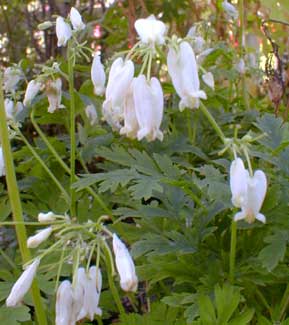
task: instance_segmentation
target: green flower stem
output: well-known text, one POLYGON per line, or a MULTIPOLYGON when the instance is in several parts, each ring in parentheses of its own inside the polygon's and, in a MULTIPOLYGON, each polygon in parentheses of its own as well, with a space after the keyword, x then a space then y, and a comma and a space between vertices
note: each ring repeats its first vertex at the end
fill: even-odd
POLYGON ((230 269, 229 270, 229 279, 232 285, 233 285, 234 281, 235 271, 235 261, 236 253, 237 235, 237 223, 233 220, 232 219, 231 228, 231 235, 230 254, 230 261, 229 265, 230 269))
MULTIPOLYGON (((245 24, 244 5, 244 0, 238 0, 240 24, 240 27, 238 28, 239 34, 239 44, 240 54, 240 58, 243 58, 245 50, 245 43, 244 39, 245 35, 245 24)), ((249 105, 249 101, 247 89, 246 82, 245 74, 242 74, 241 79, 242 89, 242 93, 246 109, 248 110, 250 109, 249 105)))
POLYGON ((191 122, 192 124, 191 117, 191 110, 189 109, 185 110, 187 111, 187 124, 188 136, 191 144, 193 144, 194 140, 193 139, 193 134, 192 127, 191 122))
POLYGON ((286 312, 287 307, 288 309, 289 301, 289 284, 287 284, 287 286, 281 301, 281 305, 279 317, 279 321, 283 320, 283 318, 286 312))
POLYGON ((74 68, 74 60, 73 51, 71 45, 71 40, 68 44, 67 54, 68 64, 68 79, 69 83, 70 105, 70 198, 71 196, 70 212, 72 217, 76 217, 76 190, 72 186, 75 181, 76 181, 75 172, 76 147, 76 138, 75 131, 76 133, 75 123, 75 107, 74 84, 74 76, 73 72, 74 68))
POLYGON ((37 123, 36 123, 34 115, 35 111, 35 107, 33 107, 31 111, 30 117, 32 122, 33 126, 41 138, 45 143, 48 148, 54 156, 55 157, 57 161, 68 174, 70 174, 70 169, 62 159, 54 148, 46 137, 37 123))
MULTIPOLYGON (((13 218, 14 221, 19 223, 15 225, 16 233, 20 251, 23 263, 27 263, 31 258, 30 252, 26 245, 27 239, 26 229, 24 224, 20 224, 24 222, 21 203, 14 167, 12 153, 9 139, 8 128, 6 120, 6 114, 5 110, 3 92, 2 85, 3 83, 2 76, 0 73, 0 135, 5 165, 6 173, 6 179, 8 191, 9 198, 11 206, 13 218)), ((39 324, 43 325, 47 325, 47 322, 45 313, 41 299, 40 291, 37 284, 36 280, 34 280, 31 289, 33 301, 34 303, 36 316, 39 324)))
MULTIPOLYGON (((44 134, 39 126, 35 120, 34 115, 35 110, 33 108, 30 117, 31 117, 31 121, 35 129, 48 148, 54 156, 57 161, 68 174, 71 175, 71 171, 70 169, 62 159, 54 148, 44 134)), ((89 194, 93 196, 93 197, 104 210, 106 213, 110 215, 111 213, 110 209, 108 208, 98 194, 94 192, 92 188, 88 186, 89 187, 85 187, 85 189, 89 194)), ((76 176, 75 177, 77 181, 80 178, 76 176)))
POLYGON ((21 139, 25 144, 35 158, 41 165, 43 168, 47 173, 64 196, 65 200, 69 205, 70 201, 70 198, 66 191, 61 184, 47 166, 38 154, 30 144, 28 141, 19 129, 17 131, 21 139))
POLYGON ((226 143, 225 136, 221 129, 214 118, 208 110, 206 106, 201 102, 200 105, 200 109, 202 112, 206 117, 218 135, 224 144, 226 143))
POLYGON ((98 324, 99 325, 103 325, 103 323, 101 317, 102 316, 96 316, 96 317, 98 324))

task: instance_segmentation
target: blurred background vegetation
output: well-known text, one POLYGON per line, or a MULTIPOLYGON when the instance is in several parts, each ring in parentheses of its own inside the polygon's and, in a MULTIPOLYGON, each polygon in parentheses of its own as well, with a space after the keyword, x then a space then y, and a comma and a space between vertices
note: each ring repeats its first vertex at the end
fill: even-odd
MULTIPOLYGON (((88 24, 83 37, 94 50, 101 50, 103 57, 108 57, 114 52, 126 49, 134 44, 136 40, 136 36, 134 28, 134 21, 138 18, 153 14, 167 23, 171 33, 174 32, 181 36, 185 36, 190 27, 194 24, 206 20, 206 33, 214 33, 217 40, 230 40, 233 46, 237 43, 238 36, 232 25, 226 18, 222 9, 220 0, 79 0, 75 1, 61 0, 10 0, 0 0, 0 64, 4 66, 19 62, 22 58, 34 62, 45 62, 51 58, 62 53, 63 49, 57 48, 55 30, 54 28, 43 31, 38 30, 37 25, 46 20, 54 20, 54 15, 67 16, 71 6, 77 7, 88 24)), ((262 50, 269 45, 261 29, 261 20, 276 19, 289 22, 289 0, 278 1, 272 0, 245 0, 246 13, 245 17, 246 23, 246 34, 252 33, 256 36, 254 45, 262 50)), ((278 39, 277 43, 283 48, 288 47, 288 31, 289 27, 284 24, 274 23, 270 27, 270 31, 278 39)), ((237 1, 231 0, 233 4, 237 5, 237 1)))

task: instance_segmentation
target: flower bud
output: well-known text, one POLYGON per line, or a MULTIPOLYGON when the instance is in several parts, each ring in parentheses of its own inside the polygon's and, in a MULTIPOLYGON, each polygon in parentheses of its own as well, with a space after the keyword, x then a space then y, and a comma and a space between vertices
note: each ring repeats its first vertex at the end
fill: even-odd
POLYGON ((16 307, 22 300, 24 296, 29 290, 30 288, 40 262, 40 259, 36 258, 34 262, 29 265, 21 275, 16 282, 12 288, 10 293, 7 299, 6 300, 6 306, 9 307, 16 307))
POLYGON ((38 214, 38 220, 40 223, 51 222, 55 221, 56 219, 56 217, 54 213, 50 211, 51 212, 46 213, 42 213, 42 212, 38 214))
POLYGON ((76 8, 72 7, 70 11, 70 20, 72 24, 74 30, 80 31, 81 30, 85 29, 85 25, 82 20, 82 18, 79 12, 76 8))
POLYGON ((41 87, 41 83, 34 80, 31 80, 28 84, 26 90, 23 102, 24 106, 28 106, 30 105, 32 101, 38 93, 39 92, 41 87))
POLYGON ((90 124, 93 125, 97 122, 97 113, 96 109, 94 105, 91 104, 86 106, 85 111, 87 117, 90 121, 90 124))
POLYGON ((106 76, 104 70, 104 68, 101 62, 100 57, 99 55, 95 53, 91 69, 91 79, 94 86, 94 93, 97 95, 102 95, 105 91, 105 86, 106 76))
POLYGON ((30 236, 27 240, 27 247, 30 248, 35 248, 37 247, 49 237, 53 230, 51 226, 40 231, 36 234, 34 236, 30 236))
POLYGON ((52 27, 53 25, 54 24, 50 21, 45 21, 45 22, 38 24, 37 28, 40 30, 45 30, 52 27))
POLYGON ((63 17, 59 16, 56 20, 56 35, 58 40, 57 47, 66 46, 68 40, 71 38, 72 34, 71 28, 69 24, 68 24, 64 21, 63 17))
POLYGON ((113 234, 113 250, 114 250, 116 266, 120 277, 120 284, 121 288, 125 291, 131 291, 135 292, 137 289, 138 283, 138 279, 135 272, 135 268, 134 263, 130 254, 127 248, 124 244, 118 237, 116 234, 113 234))
POLYGON ((212 73, 210 72, 208 72, 202 75, 203 82, 204 81, 206 84, 208 86, 213 90, 214 90, 214 77, 212 73))

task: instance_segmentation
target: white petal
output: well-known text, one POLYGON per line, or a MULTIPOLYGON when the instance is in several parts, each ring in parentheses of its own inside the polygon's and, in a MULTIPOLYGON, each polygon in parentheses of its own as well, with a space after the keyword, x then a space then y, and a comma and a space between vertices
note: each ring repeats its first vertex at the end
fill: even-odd
POLYGON ((40 231, 36 234, 34 236, 30 236, 27 241, 27 247, 30 248, 34 248, 38 247, 41 243, 48 239, 48 238, 52 232, 53 231, 52 227, 48 227, 40 231))
POLYGON ((263 214, 259 213, 256 215, 256 219, 265 224, 266 222, 266 218, 263 214))
POLYGON ((58 40, 57 47, 66 46, 68 40, 71 38, 72 34, 71 27, 64 21, 63 17, 59 16, 56 20, 56 35, 58 40))
POLYGON ((135 272, 135 268, 134 263, 128 250, 124 244, 118 237, 116 234, 113 234, 113 250, 114 250, 116 266, 120 277, 120 282, 121 288, 125 291, 133 291, 133 292, 137 290, 138 280, 135 272))
POLYGON ((10 293, 7 299, 6 300, 6 306, 10 307, 14 307, 18 305, 22 300, 24 296, 29 290, 31 286, 41 259, 35 259, 35 261, 28 266, 18 279, 12 288, 10 293))
POLYGON ((98 116, 97 118, 97 113, 96 109, 94 105, 91 104, 86 106, 85 111, 87 117, 90 121, 91 126, 92 125, 96 124, 97 120, 98 116))
POLYGON ((34 80, 31 80, 28 84, 26 90, 23 102, 24 105, 26 106, 30 105, 32 101, 38 93, 39 92, 41 87, 41 83, 34 80))
POLYGON ((55 325, 69 325, 74 322, 74 319, 71 319, 72 315, 73 293, 72 289, 71 284, 68 280, 62 281, 57 291, 56 306, 56 316, 55 325))
POLYGON ((212 73, 210 72, 208 72, 202 75, 202 77, 203 81, 212 89, 214 90, 214 77, 212 73))
POLYGON ((46 223, 44 222, 52 222, 56 220, 55 214, 54 213, 50 211, 51 212, 45 213, 39 213, 38 216, 38 220, 40 223, 42 222, 46 223))
POLYGON ((246 199, 247 193, 247 189, 248 171, 245 169, 244 164, 241 158, 237 158, 231 163, 230 170, 230 185, 232 196, 232 202, 235 207, 239 207, 243 204, 246 199))
POLYGON ((263 171, 259 170, 255 171, 255 172, 253 177, 249 179, 248 186, 248 193, 247 206, 254 214, 256 217, 259 212, 261 208, 266 194, 267 188, 267 181, 266 176, 263 171))
POLYGON ((91 69, 91 77, 94 87, 94 93, 97 95, 101 95, 104 93, 105 89, 105 84, 106 78, 104 68, 102 64, 100 59, 100 55, 99 55, 95 53, 91 69))
POLYGON ((0 148, 0 176, 4 176, 6 174, 5 169, 5 165, 3 153, 3 149, 1 145, 0 148))
POLYGON ((74 30, 83 30, 85 28, 85 24, 83 23, 82 18, 79 12, 76 8, 72 7, 70 11, 70 20, 72 24, 74 30))
POLYGON ((242 211, 237 213, 236 213, 234 217, 234 221, 238 221, 246 218, 246 214, 242 211))
POLYGON ((154 15, 152 15, 144 19, 140 19, 136 20, 135 24, 135 28, 140 38, 142 43, 148 44, 150 43, 163 44, 164 42, 164 37, 166 32, 166 28, 165 24, 161 21, 156 19, 154 15))

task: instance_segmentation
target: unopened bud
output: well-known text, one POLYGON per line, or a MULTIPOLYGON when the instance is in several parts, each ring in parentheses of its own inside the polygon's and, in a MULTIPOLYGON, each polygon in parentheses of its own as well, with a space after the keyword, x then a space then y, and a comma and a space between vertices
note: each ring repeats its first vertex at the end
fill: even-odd
POLYGON ((41 30, 45 30, 52 27, 53 25, 54 24, 50 21, 46 21, 42 23, 37 26, 38 29, 41 30))

